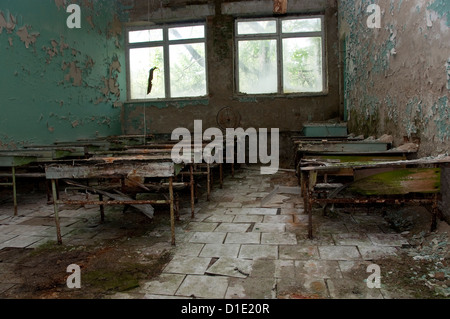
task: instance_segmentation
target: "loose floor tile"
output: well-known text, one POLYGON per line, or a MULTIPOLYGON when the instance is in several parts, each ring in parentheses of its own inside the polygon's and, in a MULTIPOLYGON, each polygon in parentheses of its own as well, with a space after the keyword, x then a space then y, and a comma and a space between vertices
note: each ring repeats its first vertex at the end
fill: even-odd
POLYGON ((228 222, 232 222, 234 218, 234 216, 232 215, 226 215, 222 213, 223 214, 215 214, 205 219, 203 222, 211 223, 228 222))
POLYGON ((407 240, 403 238, 400 234, 389 234, 379 233, 377 234, 368 234, 369 239, 372 241, 374 245, 383 246, 400 246, 407 245, 409 244, 407 240))
POLYGON ((197 274, 201 275, 204 274, 212 258, 206 258, 183 256, 175 256, 166 266, 163 271, 165 273, 191 274, 197 274))
POLYGON ((245 233, 228 233, 225 240, 225 244, 259 244, 261 235, 260 233, 247 232, 245 233))
POLYGON ((293 223, 293 215, 266 215, 265 217, 264 215, 263 223, 293 223))
POLYGON ((42 239, 42 237, 28 236, 17 236, 0 244, 0 249, 3 248, 7 247, 24 248, 42 239))
POLYGON ((177 296, 183 296, 199 298, 218 299, 224 298, 228 285, 228 278, 219 276, 211 276, 205 275, 201 276, 195 275, 188 275, 185 279, 176 293, 177 296))
POLYGON ((371 243, 370 239, 368 238, 366 234, 360 233, 341 233, 337 234, 332 234, 332 236, 337 246, 338 245, 353 245, 357 246, 362 245, 370 245, 371 243))
POLYGON ((240 246, 239 244, 205 244, 205 245, 201 252, 199 256, 202 257, 237 257, 239 252, 240 246))
POLYGON ((247 223, 221 223, 216 229, 215 231, 222 232, 227 232, 229 233, 234 232, 243 233, 241 232, 246 232, 249 228, 251 224, 247 223))
POLYGON ((388 246, 384 246, 364 245, 359 245, 358 248, 364 260, 373 260, 381 258, 388 256, 392 256, 397 255, 397 249, 396 247, 388 246))
POLYGON ((211 243, 223 243, 224 239, 225 239, 226 233, 216 232, 197 232, 193 234, 194 235, 190 238, 189 242, 194 243, 206 243, 204 244, 211 243))
POLYGON ((277 259, 278 257, 278 246, 274 245, 242 245, 241 248, 239 255, 239 258, 252 259, 277 259))
POLYGON ((253 260, 240 259, 236 258, 222 257, 217 260, 212 266, 208 268, 206 272, 207 274, 241 278, 247 278, 252 272, 253 260))
POLYGON ((319 254, 321 259, 330 260, 349 260, 360 259, 361 257, 356 247, 357 246, 320 246, 318 247, 319 251, 319 254))
POLYGON ((145 283, 142 292, 147 294, 166 295, 174 295, 178 288, 179 288, 185 277, 185 274, 171 274, 163 273, 155 280, 145 283))

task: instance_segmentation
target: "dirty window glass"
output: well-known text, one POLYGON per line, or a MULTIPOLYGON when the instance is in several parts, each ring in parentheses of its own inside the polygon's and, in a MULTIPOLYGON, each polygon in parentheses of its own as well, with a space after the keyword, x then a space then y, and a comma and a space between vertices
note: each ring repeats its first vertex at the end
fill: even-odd
POLYGON ((163 39, 163 34, 162 29, 151 29, 149 30, 130 31, 128 34, 129 39, 129 43, 138 43, 156 41, 162 41, 163 39))
POLYGON ((324 36, 322 27, 323 21, 323 16, 314 17, 299 17, 253 20, 246 21, 240 19, 236 21, 236 83, 237 93, 248 94, 277 94, 320 93, 325 91, 324 52, 323 40, 324 36))
POLYGON ((207 95, 206 44, 204 23, 195 25, 175 26, 137 30, 130 30, 128 34, 128 80, 129 84, 128 96, 129 100, 142 100, 202 97, 207 95))

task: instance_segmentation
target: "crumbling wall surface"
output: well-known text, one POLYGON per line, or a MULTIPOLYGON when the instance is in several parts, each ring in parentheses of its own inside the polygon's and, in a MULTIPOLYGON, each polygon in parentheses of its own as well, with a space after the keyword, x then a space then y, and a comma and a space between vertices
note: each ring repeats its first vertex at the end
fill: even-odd
POLYGON ((446 166, 442 168, 441 175, 441 186, 442 200, 440 204, 440 209, 442 213, 444 218, 447 222, 448 223, 450 223, 450 165, 446 165, 446 166))
POLYGON ((336 6, 335 1, 322 0, 316 1, 293 0, 288 1, 287 15, 324 14, 327 40, 326 49, 326 60, 328 79, 328 92, 322 95, 314 96, 289 97, 281 96, 274 97, 248 96, 237 95, 234 86, 235 65, 234 58, 234 23, 236 17, 273 17, 273 0, 253 1, 216 1, 194 1, 190 5, 189 1, 163 1, 160 6, 156 6, 152 1, 147 9, 147 3, 135 2, 135 6, 130 11, 130 23, 148 22, 161 23, 166 19, 173 21, 206 20, 208 72, 208 96, 201 99, 192 99, 177 101, 155 101, 126 103, 123 108, 123 132, 135 134, 142 133, 144 129, 144 123, 148 133, 171 133, 176 127, 185 127, 193 131, 194 120, 202 120, 204 129, 211 127, 218 127, 217 118, 219 111, 225 107, 231 107, 240 117, 239 128, 279 128, 281 132, 301 131, 303 123, 310 121, 325 121, 339 116, 339 94, 337 24, 336 6), (146 121, 144 121, 144 108, 146 121))
POLYGON ((121 21, 124 17, 119 15, 121 11, 119 2, 108 0, 85 0, 81 1, 59 0, 32 1, 18 0, 2 0, 0 4, 0 130, 0 149, 10 149, 32 144, 36 145, 49 144, 58 141, 73 141, 79 138, 93 138, 97 136, 120 134, 120 106, 126 94, 124 46, 121 21), (69 28, 66 20, 75 21, 71 17, 72 12, 67 12, 67 7, 72 3, 80 5, 80 28, 69 28))
POLYGON ((349 128, 356 133, 370 135, 392 134, 395 138, 395 143, 400 144, 406 137, 412 139, 420 138, 421 144, 418 156, 427 156, 450 152, 450 142, 449 102, 450 94, 450 2, 446 0, 410 0, 406 1, 390 0, 340 0, 338 4, 340 41, 346 45, 340 47, 345 56, 344 84, 345 90, 345 98, 348 114, 349 128), (380 10, 379 28, 375 25, 376 11, 368 6, 372 4, 377 5, 380 10))

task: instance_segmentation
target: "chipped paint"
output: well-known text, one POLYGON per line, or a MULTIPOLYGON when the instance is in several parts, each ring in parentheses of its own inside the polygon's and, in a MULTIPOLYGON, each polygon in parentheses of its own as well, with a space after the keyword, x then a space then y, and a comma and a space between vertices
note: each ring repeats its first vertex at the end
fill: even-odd
POLYGON ((125 18, 123 13, 116 15, 121 6, 118 1, 104 0, 85 0, 77 2, 83 10, 83 17, 92 16, 92 29, 87 22, 78 30, 68 29, 66 25, 67 14, 64 9, 69 2, 64 0, 27 2, 11 0, 0 1, 0 46, 2 46, 2 57, 0 64, 2 71, 2 84, 0 88, 0 96, 4 97, 2 112, 0 119, 0 146, 5 147, 19 147, 25 144, 45 144, 57 141, 72 141, 79 138, 92 138, 100 136, 117 135, 121 133, 120 116, 120 108, 126 87, 125 76, 120 66, 125 64, 125 52, 117 47, 118 42, 122 48, 123 36, 117 29, 119 19, 125 18), (114 83, 108 82, 108 87, 112 93, 105 97, 102 92, 104 85, 103 77, 110 79, 110 74, 114 83), (45 20, 39 13, 46 12, 45 20))
POLYGON ((421 139, 420 155, 429 155, 450 152, 450 143, 448 99, 450 98, 450 60, 448 54, 450 47, 450 31, 448 27, 449 1, 445 0, 424 1, 418 0, 401 1, 385 0, 375 1, 382 8, 382 20, 380 29, 371 29, 366 26, 367 14, 364 9, 374 1, 366 0, 339 0, 339 32, 341 39, 345 39, 346 46, 344 94, 349 116, 349 130, 357 134, 374 135, 390 134, 394 136, 394 144, 400 144, 404 137, 417 137, 421 139))

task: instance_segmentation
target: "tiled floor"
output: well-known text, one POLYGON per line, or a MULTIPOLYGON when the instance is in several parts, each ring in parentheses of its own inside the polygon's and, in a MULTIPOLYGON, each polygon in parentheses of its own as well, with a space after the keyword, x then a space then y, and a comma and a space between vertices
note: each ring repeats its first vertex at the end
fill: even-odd
MULTIPOLYGON (((275 197, 275 203, 269 202, 266 207, 260 207, 261 199, 273 189, 270 176, 259 175, 259 170, 241 169, 236 175, 225 179, 223 189, 215 188, 209 202, 202 198, 197 206, 195 218, 191 220, 188 211, 180 217, 187 222, 181 227, 177 227, 177 245, 171 249, 172 259, 164 268, 161 275, 155 279, 144 283, 137 289, 125 293, 115 294, 113 298, 282 298, 298 297, 321 298, 389 298, 389 292, 382 289, 370 289, 363 278, 356 278, 349 275, 355 269, 364 271, 373 259, 396 254, 408 241, 390 229, 382 216, 375 214, 345 214, 333 219, 321 217, 320 212, 314 213, 315 233, 316 237, 312 240, 307 239, 307 216, 303 215, 302 199, 298 195, 284 194, 275 197)), ((22 199, 21 206, 28 208, 17 217, 12 217, 8 205, 0 206, 0 249, 7 247, 32 248, 55 238, 55 230, 52 217, 52 207, 47 205, 44 198, 38 199, 32 197, 29 203, 22 199)), ((95 238, 114 238, 114 234, 103 231, 106 226, 89 227, 89 219, 98 217, 98 207, 61 210, 63 240, 67 243, 78 243, 95 238)), ((5 276, 0 276, 0 290, 7 290, 13 283, 8 283, 5 276)), ((277 176, 285 175, 292 179, 292 172, 280 172, 277 176)), ((5 271, 0 264, 0 272, 5 271)))

